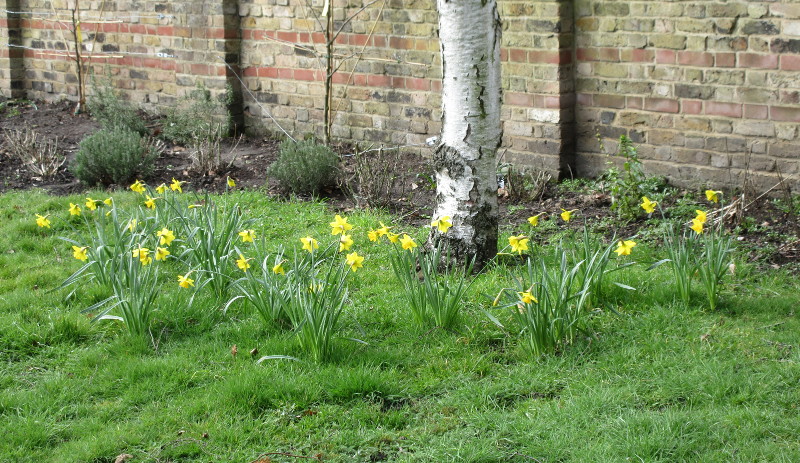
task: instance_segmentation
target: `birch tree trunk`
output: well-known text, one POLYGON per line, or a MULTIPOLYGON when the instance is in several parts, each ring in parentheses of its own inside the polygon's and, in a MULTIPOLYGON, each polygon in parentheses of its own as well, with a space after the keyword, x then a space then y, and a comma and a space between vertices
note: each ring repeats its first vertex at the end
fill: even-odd
POLYGON ((497 254, 498 224, 496 157, 502 134, 500 115, 501 106, 500 21, 496 0, 437 0, 443 72, 442 101, 443 123, 441 136, 433 157, 437 186, 436 206, 433 216, 434 220, 449 216, 453 225, 444 235, 433 227, 428 245, 442 244, 456 260, 463 262, 475 257, 478 269, 497 254))

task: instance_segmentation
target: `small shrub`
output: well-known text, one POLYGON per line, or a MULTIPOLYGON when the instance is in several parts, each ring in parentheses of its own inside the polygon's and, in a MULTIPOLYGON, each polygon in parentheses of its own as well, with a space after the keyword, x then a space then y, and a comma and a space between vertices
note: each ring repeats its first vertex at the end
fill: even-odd
POLYGON ((334 183, 338 168, 339 156, 327 146, 317 143, 314 139, 295 142, 287 140, 282 143, 277 161, 271 165, 268 171, 268 175, 277 180, 281 188, 293 193, 306 194, 313 194, 334 183))
POLYGON ((120 95, 111 85, 110 78, 107 78, 102 84, 98 84, 93 77, 92 84, 95 96, 88 101, 88 108, 93 117, 99 122, 103 129, 109 130, 122 128, 143 135, 147 133, 147 128, 144 121, 138 114, 136 109, 128 102, 121 99, 120 95))
POLYGON ((11 155, 21 160, 28 171, 35 176, 44 179, 53 178, 66 161, 65 157, 58 152, 58 141, 45 140, 37 139, 37 134, 28 127, 23 130, 6 130, 4 134, 7 143, 8 149, 11 155))
POLYGON ((104 129, 89 136, 81 141, 79 150, 71 167, 72 172, 81 182, 91 186, 129 183, 139 178, 145 178, 152 172, 153 164, 159 153, 157 143, 143 137, 137 133, 126 129, 117 128, 115 129, 104 129))
POLYGON ((218 172, 222 169, 230 168, 233 164, 236 157, 234 152, 236 148, 241 141, 242 137, 237 138, 227 154, 231 158, 227 163, 223 163, 223 153, 221 145, 221 133, 218 126, 215 128, 211 128, 206 136, 195 138, 190 145, 189 151, 192 169, 198 172, 205 174, 211 172, 218 172))
POLYGON ((501 194, 512 201, 524 202, 535 201, 539 200, 544 192, 548 183, 552 180, 552 176, 544 171, 537 171, 533 172, 529 171, 524 168, 518 168, 510 163, 503 163, 498 166, 497 176, 498 178, 498 185, 501 190, 501 194))
POLYGON ((625 159, 621 170, 613 166, 608 168, 603 175, 603 179, 607 185, 612 201, 611 209, 617 213, 620 218, 627 219, 634 219, 643 212, 639 205, 641 201, 642 196, 646 196, 660 199, 659 193, 665 188, 666 182, 663 177, 647 177, 644 171, 636 148, 631 140, 623 134, 619 141, 619 148, 617 154, 625 159))
POLYGON ((386 149, 382 148, 361 150, 357 146, 352 158, 353 172, 342 180, 341 187, 357 200, 359 206, 363 205, 371 207, 381 207, 390 205, 392 198, 405 196, 407 172, 403 167, 402 152, 397 149, 386 149), (396 188, 401 190, 398 197, 395 193, 396 188))
POLYGON ((199 83, 196 89, 180 100, 178 105, 168 111, 163 125, 162 136, 176 143, 187 145, 193 143, 197 144, 202 140, 218 140, 228 135, 231 127, 231 118, 226 106, 232 101, 233 95, 231 87, 227 88, 224 101, 215 100, 212 96, 210 91, 199 83))

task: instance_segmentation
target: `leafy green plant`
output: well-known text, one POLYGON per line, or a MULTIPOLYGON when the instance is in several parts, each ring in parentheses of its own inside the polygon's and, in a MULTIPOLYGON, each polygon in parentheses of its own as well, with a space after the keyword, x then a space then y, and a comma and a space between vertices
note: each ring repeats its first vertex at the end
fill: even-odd
POLYGON ((112 131, 121 129, 135 132, 141 135, 147 134, 148 130, 143 119, 139 115, 136 109, 127 101, 122 99, 120 92, 112 87, 110 75, 101 81, 99 84, 93 75, 92 80, 92 86, 94 95, 88 102, 88 108, 93 117, 99 122, 103 129, 112 131))
POLYGON ((282 189, 293 193, 302 194, 312 194, 317 193, 326 187, 334 184, 338 168, 339 158, 337 154, 327 146, 318 143, 312 139, 294 142, 288 139, 281 143, 279 157, 269 168, 268 175, 277 180, 282 189))
POLYGON ((649 268, 652 269, 664 263, 670 263, 674 279, 675 288, 681 301, 685 304, 689 303, 691 295, 691 281, 698 268, 698 241, 695 235, 688 235, 688 232, 679 233, 674 225, 670 225, 666 227, 663 239, 668 258, 658 261, 649 268))
POLYGON ((639 206, 642 196, 649 196, 660 200, 659 192, 667 185, 663 177, 649 177, 645 174, 635 146, 628 136, 622 135, 619 140, 618 156, 625 158, 621 169, 612 165, 605 171, 602 177, 608 188, 612 201, 611 209, 624 219, 632 219, 641 214, 642 210, 639 206))
MULTIPOLYGON (((609 244, 605 244, 601 241, 592 237, 585 223, 582 240, 574 243, 570 246, 564 246, 572 251, 568 254, 570 264, 579 268, 578 275, 581 287, 587 291, 585 303, 589 306, 596 306, 602 299, 603 287, 606 275, 632 265, 635 262, 626 262, 609 269, 608 265, 611 261, 611 252, 621 247, 613 236, 609 244), (581 261, 584 265, 578 265, 581 261)), ((635 289, 618 282, 612 283, 629 291, 635 289)))
POLYGON ((228 86, 222 100, 213 98, 210 91, 202 83, 198 83, 195 89, 179 100, 178 104, 167 111, 162 128, 163 137, 177 143, 187 145, 193 143, 197 144, 204 140, 220 140, 229 134, 232 124, 232 120, 228 108, 233 98, 232 88, 228 86))
POLYGON ((289 321, 288 310, 292 293, 291 279, 294 272, 302 272, 302 267, 296 267, 290 270, 291 273, 287 276, 284 266, 285 260, 283 250, 273 255, 266 255, 258 261, 256 270, 244 272, 243 276, 233 282, 241 294, 234 297, 225 305, 226 310, 234 302, 239 299, 246 299, 255 310, 265 324, 270 327, 283 326, 289 321))
POLYGON ((697 267, 699 276, 705 290, 710 309, 714 310, 718 304, 720 287, 724 276, 729 271, 729 267, 731 263, 730 255, 733 251, 733 247, 731 237, 722 230, 722 224, 717 228, 712 226, 704 233, 702 257, 697 267))
POLYGON ((75 158, 70 167, 75 176, 83 183, 90 186, 99 185, 125 184, 131 182, 137 178, 146 178, 152 171, 154 167, 154 162, 160 153, 158 144, 152 140, 147 139, 135 132, 120 128, 101 130, 83 139, 75 158))
POLYGON ((396 247, 390 257, 393 272, 402 285, 414 318, 420 326, 453 329, 458 322, 465 295, 474 280, 467 280, 472 273, 474 261, 467 264, 465 268, 455 269, 450 262, 449 256, 443 256, 441 246, 427 252, 421 252, 417 246, 406 250, 396 247))

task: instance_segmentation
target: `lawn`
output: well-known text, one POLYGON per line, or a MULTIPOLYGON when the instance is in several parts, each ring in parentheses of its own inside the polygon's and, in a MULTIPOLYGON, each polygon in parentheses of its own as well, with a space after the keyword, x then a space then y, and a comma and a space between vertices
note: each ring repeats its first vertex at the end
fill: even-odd
MULTIPOLYGON (((271 462, 477 461, 486 462, 689 461, 800 462, 800 323, 796 314, 800 299, 797 276, 781 271, 765 272, 734 252, 735 274, 725 276, 718 306, 712 311, 697 280, 688 305, 678 299, 668 264, 647 269, 665 256, 656 233, 643 233, 629 257, 612 255, 610 266, 634 262, 607 277, 602 298, 586 309, 584 330, 549 354, 532 356, 509 320, 513 308, 491 307, 495 295, 526 270, 519 255, 502 257, 473 280, 460 307, 460 321, 450 330, 416 324, 403 289, 392 271, 391 256, 402 249, 368 240, 367 231, 384 223, 422 243, 429 230, 415 229, 384 212, 348 212, 355 251, 365 258, 362 268, 347 272, 347 295, 329 359, 315 363, 289 328, 266 324, 242 299, 226 304, 236 292, 217 298, 196 272, 196 287, 181 288, 176 277, 190 270, 174 247, 172 256, 147 268, 156 268, 153 313, 144 335, 132 335, 119 320, 93 320, 81 311, 109 297, 109 288, 87 278, 63 289, 61 283, 82 266, 65 237, 88 245, 91 229, 83 217, 98 217, 110 208, 69 216, 70 202, 82 207, 88 196, 104 200, 109 194, 97 191, 61 198, 33 190, 0 195, 0 437, 0 462, 114 462, 118 455, 131 454, 130 462, 202 461, 271 462), (51 228, 37 227, 36 213, 51 220, 51 228), (488 313, 509 328, 498 328, 488 313)), ((241 208, 243 225, 255 232, 254 244, 237 239, 233 258, 218 272, 242 277, 232 259, 247 256, 255 273, 258 252, 303 252, 301 238, 314 236, 322 246, 335 239, 329 226, 336 213, 323 203, 275 200, 255 191, 237 192, 187 199, 188 203, 215 203, 229 211, 241 208)), ((530 233, 533 261, 549 260, 556 235, 568 241, 574 233, 560 230, 557 213, 535 234, 526 223, 503 230, 503 243, 511 235, 530 233)), ((139 195, 128 191, 112 195, 117 210, 149 214, 139 195)))

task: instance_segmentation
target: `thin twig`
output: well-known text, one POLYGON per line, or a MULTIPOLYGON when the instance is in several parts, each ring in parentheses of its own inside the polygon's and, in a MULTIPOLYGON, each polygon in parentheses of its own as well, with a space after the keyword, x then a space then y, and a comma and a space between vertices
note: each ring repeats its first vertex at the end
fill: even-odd
POLYGON ((256 459, 251 461, 250 463, 259 463, 261 457, 270 456, 284 456, 293 458, 308 459, 320 461, 324 461, 318 456, 311 457, 282 452, 269 452, 267 453, 263 453, 257 456, 256 459))

